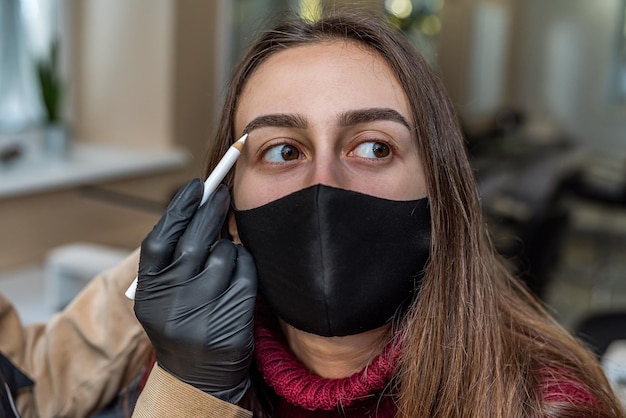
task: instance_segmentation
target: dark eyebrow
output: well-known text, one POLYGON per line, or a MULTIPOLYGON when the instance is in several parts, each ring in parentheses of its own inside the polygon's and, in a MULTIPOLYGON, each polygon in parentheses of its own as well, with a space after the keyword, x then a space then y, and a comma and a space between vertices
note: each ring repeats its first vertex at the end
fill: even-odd
MULTIPOLYGON (((400 123, 410 130, 411 128, 408 121, 396 110, 389 108, 369 108, 367 109, 359 109, 341 113, 339 122, 340 126, 350 126, 363 123, 381 120, 388 120, 400 123)), ((304 116, 297 114, 291 114, 278 113, 263 115, 255 118, 246 125, 243 132, 248 133, 255 129, 265 127, 279 127, 303 129, 307 129, 307 122, 304 116)))
POLYGON ((366 109, 361 109, 342 113, 340 117, 340 126, 348 126, 380 120, 386 120, 398 122, 405 126, 407 129, 411 130, 410 125, 406 118, 397 111, 390 108, 370 108, 366 109))
POLYGON ((302 115, 284 114, 280 113, 278 114, 271 114, 259 116, 248 123, 244 129, 245 134, 254 129, 264 127, 280 127, 304 129, 308 126, 306 120, 302 115))

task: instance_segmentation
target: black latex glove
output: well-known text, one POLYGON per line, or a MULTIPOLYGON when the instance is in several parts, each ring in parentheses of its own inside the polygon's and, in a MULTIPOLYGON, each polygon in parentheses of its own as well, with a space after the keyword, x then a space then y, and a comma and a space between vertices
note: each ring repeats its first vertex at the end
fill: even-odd
POLYGON ((7 418, 19 418, 20 416, 16 408, 13 400, 13 396, 19 389, 34 385, 33 381, 29 378, 16 367, 0 352, 0 417, 7 418))
POLYGON ((154 346, 158 364, 172 375, 207 393, 233 403, 239 402, 249 385, 249 372, 253 348, 253 315, 257 286, 256 270, 251 255, 242 247, 224 239, 214 243, 228 212, 230 199, 227 188, 221 185, 204 205, 198 209, 203 191, 203 182, 196 178, 178 192, 157 224, 142 242, 134 311, 154 346))

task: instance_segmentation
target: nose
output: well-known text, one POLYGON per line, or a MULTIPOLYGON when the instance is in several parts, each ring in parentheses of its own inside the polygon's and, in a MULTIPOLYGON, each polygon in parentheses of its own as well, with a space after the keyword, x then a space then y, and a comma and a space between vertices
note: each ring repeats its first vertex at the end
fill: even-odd
POLYGON ((311 164, 306 186, 306 187, 318 184, 340 188, 347 189, 349 188, 349 177, 345 167, 343 165, 339 156, 332 152, 316 154, 311 164))

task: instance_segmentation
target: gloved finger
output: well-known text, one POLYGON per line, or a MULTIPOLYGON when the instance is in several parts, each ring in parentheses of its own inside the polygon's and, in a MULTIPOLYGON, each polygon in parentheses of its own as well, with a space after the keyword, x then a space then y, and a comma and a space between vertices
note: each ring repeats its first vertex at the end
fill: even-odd
POLYGON ((229 287, 217 300, 211 315, 214 332, 223 337, 214 343, 217 348, 225 348, 229 346, 239 347, 242 351, 252 350, 253 344, 252 332, 253 328, 254 310, 257 291, 257 277, 256 270, 251 254, 242 246, 236 246, 238 254, 235 269, 229 287))
POLYGON ((185 298, 187 306, 201 306, 210 303, 216 298, 220 297, 224 291, 228 288, 234 271, 237 257, 237 251, 233 243, 227 240, 218 240, 212 248, 202 271, 198 274, 186 281, 181 283, 181 292, 185 292, 185 298), (184 290, 186 286, 190 290, 184 290))
MULTIPOLYGON (((258 283, 256 269, 252 256, 242 245, 237 245, 237 257, 235 269, 230 285, 223 299, 229 301, 230 306, 228 313, 230 320, 240 324, 241 328, 251 326, 254 315, 254 308, 256 299, 258 283)), ((241 334, 239 338, 245 338, 245 334, 241 334)))
POLYGON ((174 259, 181 259, 189 266, 194 268, 186 271, 190 278, 202 270, 206 261, 211 247, 215 241, 227 215, 230 205, 230 196, 226 186, 220 185, 216 191, 210 196, 206 203, 196 213, 184 232, 179 239, 174 254, 174 259))
POLYGON ((258 283, 256 267, 252 256, 248 250, 242 245, 237 245, 237 255, 236 268, 233 281, 237 281, 241 283, 243 289, 245 289, 247 294, 252 296, 256 296, 258 283))
POLYGON ((170 264, 179 239, 186 229, 198 207, 202 197, 203 189, 203 182, 199 179, 194 179, 181 188, 170 203, 164 214, 143 241, 141 247, 139 270, 139 275, 153 274, 157 273, 170 264))
POLYGON ((255 304, 257 294, 258 282, 256 268, 251 254, 241 245, 237 246, 238 255, 236 267, 233 279, 231 283, 232 291, 236 293, 236 297, 241 301, 237 305, 236 312, 241 316, 240 323, 246 322, 251 325, 253 321, 255 304))

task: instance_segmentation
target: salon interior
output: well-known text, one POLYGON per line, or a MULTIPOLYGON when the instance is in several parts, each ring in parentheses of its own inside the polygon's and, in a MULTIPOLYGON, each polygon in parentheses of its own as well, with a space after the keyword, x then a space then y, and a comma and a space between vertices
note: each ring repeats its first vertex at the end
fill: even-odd
POLYGON ((383 14, 412 40, 442 79, 460 115, 488 226, 496 247, 566 329, 593 334, 602 344, 626 338, 626 0, 381 0, 353 1, 299 0, 3 0, 0 9, 0 291, 14 302, 25 323, 45 321, 67 304, 94 275, 121 260, 135 248, 156 222, 170 198, 189 178, 203 176, 206 140, 214 129, 227 78, 250 38, 287 10, 312 18, 322 10, 341 6, 365 8, 383 14))

